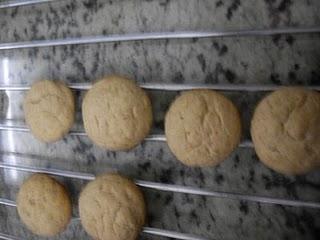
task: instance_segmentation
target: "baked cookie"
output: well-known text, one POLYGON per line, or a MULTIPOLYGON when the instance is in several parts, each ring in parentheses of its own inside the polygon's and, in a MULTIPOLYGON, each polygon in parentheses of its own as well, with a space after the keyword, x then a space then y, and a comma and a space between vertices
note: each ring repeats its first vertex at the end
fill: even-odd
POLYGON ((150 100, 147 95, 134 81, 118 76, 109 76, 95 83, 85 96, 82 106, 83 120, 85 130, 91 140, 99 146, 112 150, 127 150, 132 148, 139 144, 148 134, 151 128, 152 122, 152 110, 150 100))
POLYGON ((34 83, 28 92, 24 100, 23 106, 25 115, 25 121, 30 128, 33 135, 38 139, 45 142, 53 142, 58 140, 68 133, 74 122, 75 110, 75 105, 73 93, 65 84, 59 81, 54 81, 45 80, 34 83))
POLYGON ((288 174, 304 174, 320 165, 320 94, 317 92, 296 87, 283 88, 272 93, 265 97, 258 105, 254 113, 251 125, 251 136, 258 156, 263 163, 272 169, 281 173, 288 174))
POLYGON ((19 216, 25 225, 35 234, 47 237, 53 236, 63 231, 68 224, 71 218, 71 211, 72 211, 70 198, 64 187, 54 179, 44 174, 34 174, 24 182, 20 188, 17 198, 17 208, 19 216))
POLYGON ((118 174, 106 174, 98 177, 95 180, 88 183, 81 193, 79 200, 79 210, 81 222, 87 233, 95 239, 104 240, 136 240, 145 223, 146 215, 146 208, 143 195, 139 188, 130 180, 118 174))
POLYGON ((207 166, 213 166, 218 164, 226 158, 237 146, 240 140, 241 134, 241 123, 239 114, 236 108, 232 102, 222 95, 214 91, 208 90, 193 90, 182 93, 171 105, 165 117, 165 133, 169 147, 178 160, 189 166, 196 166, 200 167, 207 166))

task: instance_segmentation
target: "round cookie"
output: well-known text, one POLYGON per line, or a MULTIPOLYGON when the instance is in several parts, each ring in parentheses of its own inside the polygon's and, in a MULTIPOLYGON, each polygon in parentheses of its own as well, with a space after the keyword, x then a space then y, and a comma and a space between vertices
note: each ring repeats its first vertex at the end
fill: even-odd
POLYGON ((112 150, 127 150, 132 148, 139 144, 148 134, 151 128, 152 122, 152 112, 151 103, 146 93, 131 80, 117 76, 111 76, 103 79, 94 84, 91 89, 87 92, 83 101, 82 108, 84 127, 86 132, 91 140, 99 146, 112 150))
POLYGON ((95 180, 88 183, 81 193, 79 200, 79 210, 81 222, 87 233, 95 239, 106 240, 110 239, 117 240, 136 240, 141 231, 146 219, 146 208, 143 195, 139 188, 130 180, 118 174, 112 174, 99 175, 95 180))
POLYGON ((63 231, 68 224, 71 218, 71 211, 72 211, 70 198, 64 187, 54 179, 44 174, 34 174, 23 183, 18 193, 17 200, 17 208, 19 216, 25 225, 35 234, 46 237, 53 236, 63 231))
POLYGON ((303 174, 315 168, 320 166, 320 94, 317 92, 296 87, 283 88, 272 93, 265 97, 257 106, 251 123, 251 134, 257 155, 263 163, 275 171, 285 174, 303 174))
POLYGON ((241 134, 241 121, 238 111, 232 102, 222 95, 214 91, 208 90, 193 90, 182 93, 171 105, 165 117, 165 133, 169 147, 176 157, 183 163, 189 166, 196 166, 200 167, 207 166, 213 166, 218 164, 226 158, 237 146, 240 140, 241 134))
POLYGON ((25 121, 30 128, 33 135, 38 139, 45 142, 53 142, 58 140, 68 133, 74 122, 75 108, 74 97, 70 89, 63 83, 59 81, 54 81, 45 80, 34 83, 28 92, 24 100, 23 106, 25 114, 25 121))

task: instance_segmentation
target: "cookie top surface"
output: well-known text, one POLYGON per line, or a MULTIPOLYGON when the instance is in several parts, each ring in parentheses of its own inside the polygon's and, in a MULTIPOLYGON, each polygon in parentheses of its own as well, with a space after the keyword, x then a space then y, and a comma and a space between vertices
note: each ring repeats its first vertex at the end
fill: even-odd
POLYGON ((68 224, 71 218, 71 211, 72 211, 70 198, 64 187, 54 179, 44 174, 34 174, 23 183, 18 193, 17 200, 17 207, 18 213, 23 223, 35 234, 42 236, 53 236, 63 231, 68 224))
POLYGON ((64 83, 57 81, 44 80, 35 83, 27 93, 23 105, 25 116, 25 121, 30 128, 33 135, 38 139, 45 142, 53 142, 58 140, 68 133, 74 122, 75 108, 74 97, 72 92, 64 83))
POLYGON ((183 163, 189 166, 214 166, 224 160, 237 146, 240 140, 241 134, 241 123, 238 111, 232 102, 222 95, 214 91, 208 90, 193 90, 182 93, 171 105, 165 117, 165 132, 168 144, 171 150, 177 158, 183 163))
POLYGON ((95 180, 88 183, 81 193, 79 200, 79 211, 82 225, 89 235, 91 235, 94 239, 105 240, 111 239, 116 240, 136 240, 145 223, 146 213, 146 207, 142 192, 140 190, 132 181, 118 174, 106 174, 98 177, 95 180))
POLYGON ((317 92, 295 87, 288 87, 276 91, 266 96, 258 105, 255 110, 251 125, 251 133, 256 152, 262 162, 272 169, 281 173, 292 175, 293 174, 303 174, 315 168, 320 165, 320 94, 317 92))
POLYGON ((111 76, 103 79, 94 84, 85 96, 82 107, 84 127, 86 132, 91 140, 99 146, 112 150, 127 150, 133 148, 143 140, 149 133, 152 123, 152 109, 149 97, 134 81, 118 76, 111 76))

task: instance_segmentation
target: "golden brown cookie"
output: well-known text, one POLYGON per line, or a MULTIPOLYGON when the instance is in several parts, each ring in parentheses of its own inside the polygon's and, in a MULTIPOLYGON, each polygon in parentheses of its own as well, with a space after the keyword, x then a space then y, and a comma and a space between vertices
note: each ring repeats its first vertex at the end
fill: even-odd
POLYGON ((71 211, 72 211, 70 198, 64 187, 54 179, 44 174, 34 174, 24 182, 20 188, 17 198, 17 209, 20 217, 24 224, 35 234, 42 236, 53 236, 63 231, 67 226, 71 218, 71 211))
POLYGON ((104 240, 136 240, 145 223, 146 215, 146 207, 142 192, 140 190, 132 181, 118 174, 104 174, 87 184, 81 193, 79 200, 79 211, 82 224, 87 233, 95 239, 104 240))
POLYGON ((34 83, 28 92, 24 100, 23 106, 25 115, 25 121, 30 128, 33 135, 38 139, 45 142, 53 142, 58 140, 68 133, 74 122, 75 110, 74 96, 69 88, 63 83, 59 81, 54 81, 45 80, 34 83))
POLYGON ((134 81, 118 76, 109 76, 95 83, 85 96, 82 106, 83 119, 85 131, 93 142, 102 147, 112 150, 127 150, 133 148, 143 140, 149 133, 152 123, 152 110, 150 101, 147 95, 134 81))
POLYGON ((171 105, 165 117, 165 132, 168 144, 171 150, 177 158, 183 163, 189 166, 213 166, 218 164, 226 158, 237 146, 240 140, 241 134, 241 123, 239 114, 233 103, 221 94, 210 90, 193 90, 182 93, 171 105))
POLYGON ((283 88, 272 93, 265 97, 258 105, 254 113, 251 125, 251 133, 256 152, 262 162, 273 170, 286 174, 303 174, 315 168, 320 166, 320 94, 317 92, 296 87, 283 88))

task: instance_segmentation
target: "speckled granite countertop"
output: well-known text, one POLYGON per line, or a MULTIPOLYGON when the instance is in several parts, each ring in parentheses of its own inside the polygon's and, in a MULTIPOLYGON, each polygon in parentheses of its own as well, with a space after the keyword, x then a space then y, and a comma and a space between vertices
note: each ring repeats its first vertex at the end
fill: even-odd
MULTIPOLYGON (((64 80, 69 83, 90 82, 109 73, 118 73, 135 79, 139 82, 176 83, 221 83, 298 84, 311 85, 320 83, 320 35, 316 34, 263 37, 144 41, 38 48, 0 51, 0 84, 29 84, 43 78, 64 80)), ((75 1, 65 0, 51 3, 0 10, 0 43, 7 42, 124 33, 160 31, 233 29, 320 26, 320 0, 301 1, 297 0, 128 0, 81 0, 75 1)), ((1 152, 16 152, 35 155, 44 159, 38 160, 11 158, 1 159, 13 164, 18 163, 96 173, 112 167, 136 179, 182 184, 222 191, 315 201, 320 201, 320 173, 316 172, 301 177, 287 177, 269 170, 258 161, 253 149, 239 148, 225 162, 214 168, 188 168, 177 162, 164 142, 145 142, 129 152, 109 152, 96 147, 85 137, 69 136, 54 144, 41 144, 28 133, 0 132, 1 152)), ((144 189, 148 204, 149 226, 195 234, 213 239, 320 239, 320 210, 287 207, 156 191, 144 189)), ((0 91, 0 115, 2 120, 23 121, 22 102, 23 92, 10 92, 0 91)), ((0 231, 26 239, 37 239, 21 223, 14 208, 0 206, 0 231)), ((243 139, 250 138, 248 129, 252 111, 257 101, 266 93, 226 92, 240 109, 243 119, 244 130, 243 139)), ((169 104, 178 93, 174 92, 149 91, 153 101, 155 122, 153 132, 163 132, 163 117, 169 104)), ((20 183, 28 174, 10 170, 0 169, 0 196, 14 200, 20 183)), ((54 239, 89 239, 78 222, 72 221, 66 231, 54 239)), ((85 181, 62 178, 63 182, 70 188, 76 206, 78 194, 85 181)), ((140 239, 165 239, 142 234, 140 239)), ((80 109, 77 123, 81 127, 80 109)), ((83 94, 78 93, 79 104, 83 94)), ((75 206, 74 213, 78 214, 75 206)))

